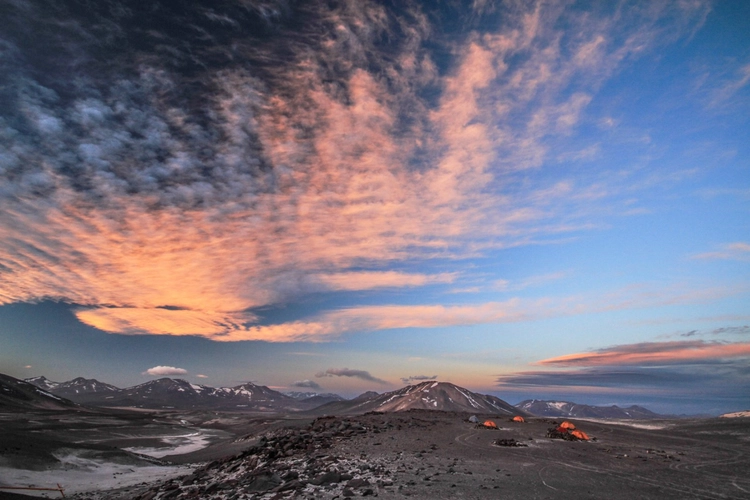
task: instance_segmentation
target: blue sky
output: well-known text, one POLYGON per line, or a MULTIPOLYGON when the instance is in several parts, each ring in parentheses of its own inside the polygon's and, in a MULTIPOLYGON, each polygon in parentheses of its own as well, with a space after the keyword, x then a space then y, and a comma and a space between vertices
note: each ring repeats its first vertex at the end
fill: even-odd
POLYGON ((432 376, 515 402, 528 398, 556 398, 596 404, 640 404, 669 413, 718 413, 750 407, 750 216, 750 8, 745 2, 476 2, 387 6, 379 3, 235 4, 81 11, 75 3, 18 2, 0 26, 3 45, 0 145, 0 371, 21 378, 43 374, 56 381, 83 375, 124 387, 149 380, 149 369, 217 387, 251 380, 280 390, 311 389, 353 396, 366 390, 387 391, 432 376))

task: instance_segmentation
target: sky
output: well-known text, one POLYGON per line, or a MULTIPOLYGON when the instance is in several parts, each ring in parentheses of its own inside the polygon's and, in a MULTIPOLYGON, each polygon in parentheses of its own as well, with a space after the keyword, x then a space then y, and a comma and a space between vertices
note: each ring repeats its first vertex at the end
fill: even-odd
POLYGON ((59 382, 83 375, 125 388, 166 375, 216 387, 252 381, 282 391, 336 392, 349 398, 368 390, 384 392, 427 379, 446 381, 514 403, 531 397, 594 404, 642 405, 665 414, 716 414, 750 408, 750 3, 743 1, 463 1, 421 2, 232 0, 152 3, 15 0, 0 6, 0 372, 20 378, 43 375, 59 382))

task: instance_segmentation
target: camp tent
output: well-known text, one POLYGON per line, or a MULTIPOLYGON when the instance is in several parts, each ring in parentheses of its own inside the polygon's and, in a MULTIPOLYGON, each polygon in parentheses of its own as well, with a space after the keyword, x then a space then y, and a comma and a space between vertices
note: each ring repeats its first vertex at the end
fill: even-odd
POLYGON ((522 416, 518 415, 516 417, 515 415, 512 419, 513 422, 521 422, 521 423, 525 422, 525 420, 522 416))
POLYGON ((587 441, 590 439, 588 435, 584 432, 580 430, 573 430, 570 434, 581 440, 583 440, 587 441))
POLYGON ((486 420, 483 425, 484 425, 485 428, 493 429, 497 429, 497 427, 496 423, 490 420, 486 420))
POLYGON ((564 421, 559 427, 565 429, 572 430, 576 429, 576 426, 572 423, 568 421, 564 421))
POLYGON ((477 416, 475 415, 473 415, 468 418, 469 422, 474 423, 479 423, 479 420, 477 416))

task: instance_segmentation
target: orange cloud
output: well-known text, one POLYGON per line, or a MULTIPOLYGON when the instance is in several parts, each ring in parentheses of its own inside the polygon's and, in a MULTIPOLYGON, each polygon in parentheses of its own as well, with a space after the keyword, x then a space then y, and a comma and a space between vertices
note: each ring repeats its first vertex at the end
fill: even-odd
MULTIPOLYGON (((306 321, 277 325, 253 325, 257 318, 246 311, 319 291, 421 286, 453 282, 460 273, 430 275, 384 271, 391 263, 482 254, 487 250, 557 237, 557 233, 594 227, 602 208, 591 203, 590 188, 563 180, 518 191, 504 190, 526 169, 538 167, 546 157, 549 138, 570 133, 585 112, 592 94, 623 58, 643 49, 645 40, 612 48, 617 19, 597 19, 579 32, 589 34, 562 48, 559 23, 564 11, 539 5, 509 9, 508 23, 489 33, 449 42, 458 62, 441 75, 423 44, 431 34, 427 16, 416 11, 408 25, 388 16, 382 4, 362 2, 340 10, 319 12, 310 6, 320 37, 308 30, 311 46, 300 49, 281 34, 285 64, 269 65, 274 47, 237 39, 238 51, 273 74, 267 78, 240 65, 205 71, 210 93, 188 96, 192 107, 180 108, 171 97, 184 83, 169 72, 145 60, 132 75, 116 75, 106 92, 83 89, 67 103, 51 104, 41 85, 18 74, 19 122, 27 120, 28 130, 7 132, 16 142, 3 159, 19 171, 3 185, 0 230, 0 304, 51 299, 77 304, 80 321, 111 333, 197 335, 216 340, 316 341, 360 329, 439 326, 513 320, 527 315, 510 302, 465 306, 363 307, 331 312, 306 321), (378 44, 396 30, 409 35, 386 52, 378 44), (434 103, 421 97, 437 88, 443 91, 434 103)), ((652 33, 666 7, 637 25, 639 31, 652 33)), ((555 303, 545 313, 562 309, 555 303)))
POLYGON ((750 357, 750 343, 728 343, 697 341, 674 341, 672 342, 661 342, 645 343, 617 346, 592 352, 573 354, 546 359, 536 363, 542 365, 571 366, 603 366, 626 365, 654 365, 683 363, 697 361, 706 361, 725 358, 750 357))
POLYGON ((415 274, 390 271, 381 271, 379 272, 353 272, 322 274, 315 275, 313 278, 327 287, 334 290, 363 290, 387 287, 413 287, 422 286, 434 283, 452 283, 457 275, 453 273, 443 273, 435 275, 415 274))

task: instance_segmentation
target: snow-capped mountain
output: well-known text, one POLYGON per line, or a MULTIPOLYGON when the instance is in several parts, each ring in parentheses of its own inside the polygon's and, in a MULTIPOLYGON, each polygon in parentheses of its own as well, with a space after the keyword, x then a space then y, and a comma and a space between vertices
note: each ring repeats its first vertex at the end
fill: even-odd
POLYGON ((29 378, 24 380, 25 382, 30 383, 44 390, 49 391, 54 390, 59 384, 58 382, 54 382, 50 380, 43 376, 39 376, 37 377, 29 378))
POLYGON ((563 401, 529 400, 525 400, 514 406, 536 416, 551 417, 590 418, 644 419, 662 418, 665 416, 654 413, 645 408, 635 405, 625 408, 621 408, 615 405, 607 407, 593 406, 563 401))
POLYGON ((405 387, 398 390, 382 394, 362 395, 350 401, 335 402, 327 404, 313 410, 317 414, 352 414, 365 413, 371 411, 396 412, 414 409, 423 409, 462 412, 503 414, 504 415, 527 415, 527 413, 494 396, 478 394, 449 383, 431 381, 405 387))
POLYGON ((28 382, 11 377, 6 375, 0 374, 0 408, 4 410, 9 410, 13 411, 22 410, 38 409, 49 410, 68 410, 81 407, 73 402, 55 395, 46 390, 28 382))

